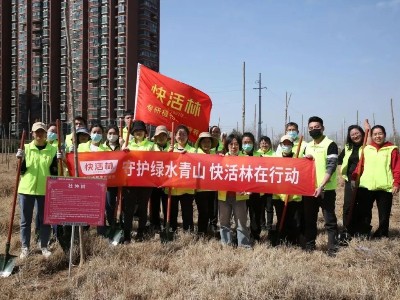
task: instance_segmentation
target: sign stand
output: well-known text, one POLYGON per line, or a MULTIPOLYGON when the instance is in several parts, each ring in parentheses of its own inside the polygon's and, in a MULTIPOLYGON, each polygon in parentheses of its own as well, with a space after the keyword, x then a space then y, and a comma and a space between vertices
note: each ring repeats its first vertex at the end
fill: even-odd
POLYGON ((69 266, 68 277, 71 278, 72 259, 73 247, 74 238, 75 230, 75 225, 72 225, 72 229, 70 245, 69 262, 69 266))
POLYGON ((73 249, 75 234, 75 227, 79 226, 80 231, 81 263, 83 250, 82 241, 82 226, 90 225, 95 226, 104 226, 105 214, 105 205, 107 185, 107 180, 103 179, 84 178, 74 177, 48 177, 46 185, 46 193, 44 215, 44 224, 56 225, 59 224, 72 226, 70 245, 69 262, 69 267, 68 276, 71 276, 73 249))

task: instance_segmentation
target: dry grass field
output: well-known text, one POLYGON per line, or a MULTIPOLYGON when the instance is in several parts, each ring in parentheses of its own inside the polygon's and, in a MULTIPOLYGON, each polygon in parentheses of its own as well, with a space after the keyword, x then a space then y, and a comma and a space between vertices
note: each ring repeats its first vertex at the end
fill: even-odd
MULTIPOLYGON (((23 261, 18 260, 15 272, 9 278, 0 278, 0 299, 198 299, 400 299, 400 267, 399 200, 396 196, 393 206, 391 224, 391 239, 367 240, 354 239, 348 247, 342 247, 334 259, 325 255, 326 236, 323 230, 322 214, 319 219, 320 233, 317 246, 318 250, 313 253, 306 253, 297 248, 281 246, 273 247, 266 241, 255 246, 253 250, 237 249, 221 246, 217 240, 198 240, 187 234, 180 234, 176 241, 166 244, 161 244, 159 239, 155 238, 145 242, 111 247, 105 239, 97 238, 92 230, 85 237, 87 260, 82 267, 74 266, 70 280, 68 276, 68 259, 57 244, 52 245, 53 256, 46 260, 38 252, 23 261)), ((9 169, 5 163, 0 165, 0 252, 4 253, 15 175, 14 156, 9 169)), ((19 212, 17 208, 10 254, 18 255, 20 250, 19 231, 19 212)), ((337 216, 341 219, 341 207, 343 192, 340 187, 337 199, 337 216)), ((78 251, 75 251, 74 264, 79 263, 78 251)), ((376 207, 374 213, 374 222, 376 226, 376 207)))

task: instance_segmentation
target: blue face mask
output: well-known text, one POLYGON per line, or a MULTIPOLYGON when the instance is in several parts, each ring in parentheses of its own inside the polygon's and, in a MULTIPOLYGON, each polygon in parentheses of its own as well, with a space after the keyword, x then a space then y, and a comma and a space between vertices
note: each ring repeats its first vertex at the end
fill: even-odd
POLYGON ((58 135, 56 133, 52 132, 48 132, 47 135, 47 140, 51 142, 56 140, 58 137, 58 135))
POLYGON ((95 133, 91 134, 91 140, 96 143, 101 141, 102 137, 102 135, 100 134, 95 133))
POLYGON ((294 140, 296 140, 298 136, 298 135, 297 131, 288 131, 287 134, 288 135, 294 140))
POLYGON ((245 152, 251 152, 253 148, 253 144, 244 144, 242 147, 245 152))
POLYGON ((283 153, 288 154, 290 154, 292 151, 292 146, 286 145, 282 145, 281 148, 283 153))

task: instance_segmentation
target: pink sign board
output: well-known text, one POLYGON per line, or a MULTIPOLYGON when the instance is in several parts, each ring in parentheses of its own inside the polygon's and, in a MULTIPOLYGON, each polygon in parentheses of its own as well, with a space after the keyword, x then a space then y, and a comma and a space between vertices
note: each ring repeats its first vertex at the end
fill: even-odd
POLYGON ((104 222, 105 205, 107 185, 107 181, 103 179, 93 179, 73 177, 48 177, 47 181, 45 201, 44 224, 65 224, 103 226, 104 222))

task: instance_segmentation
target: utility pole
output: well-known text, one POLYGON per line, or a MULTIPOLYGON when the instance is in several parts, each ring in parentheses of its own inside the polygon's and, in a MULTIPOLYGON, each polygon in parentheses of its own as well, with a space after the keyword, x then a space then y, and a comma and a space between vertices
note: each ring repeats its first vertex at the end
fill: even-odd
POLYGON ((397 145, 396 141, 397 137, 397 132, 396 132, 394 116, 393 107, 393 101, 392 99, 390 100, 391 110, 392 121, 393 133, 393 144, 397 145))
MULTIPOLYGON (((285 109, 285 117, 284 132, 286 132, 286 125, 288 122, 287 123, 288 117, 288 109, 291 98, 291 94, 289 95, 289 99, 288 97, 288 93, 286 92, 285 109)), ((290 117, 288 118, 290 119, 290 117)), ((290 122, 290 120, 288 121, 290 122)))
POLYGON ((357 111, 356 120, 356 124, 359 125, 359 118, 358 109, 357 111))
POLYGON ((254 135, 256 132, 256 126, 257 122, 256 117, 257 105, 255 104, 254 119, 254 135))
POLYGON ((258 89, 259 91, 259 112, 258 129, 258 140, 260 139, 261 135, 261 125, 262 121, 261 116, 261 90, 263 89, 267 89, 267 87, 261 87, 261 73, 259 73, 259 80, 255 82, 259 84, 259 87, 257 88, 252 88, 254 89, 258 89))
POLYGON ((242 132, 246 131, 245 130, 245 62, 243 62, 243 97, 242 114, 242 132))
POLYGON ((375 114, 373 112, 373 126, 377 125, 375 123, 375 114))

